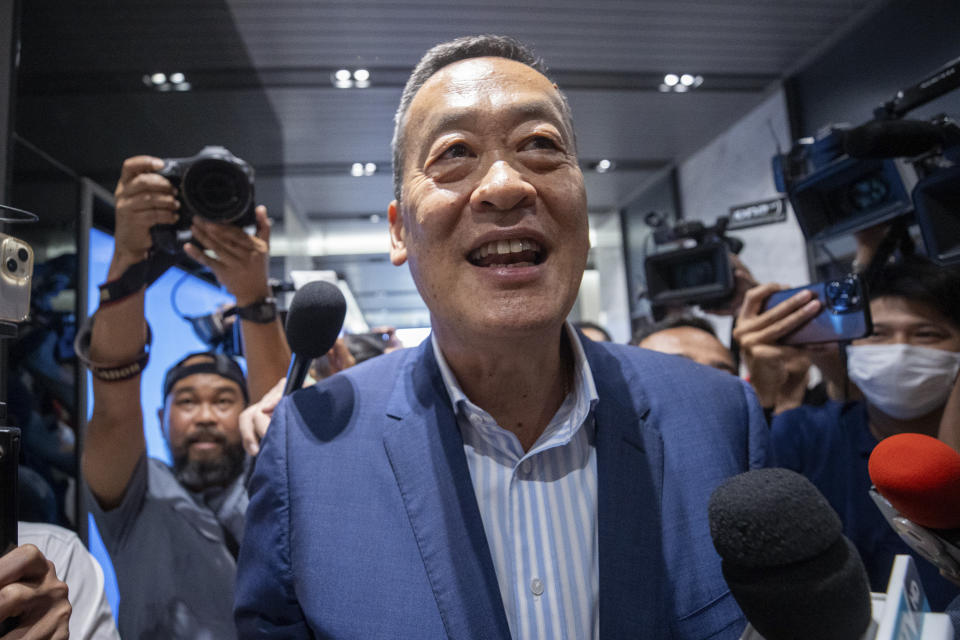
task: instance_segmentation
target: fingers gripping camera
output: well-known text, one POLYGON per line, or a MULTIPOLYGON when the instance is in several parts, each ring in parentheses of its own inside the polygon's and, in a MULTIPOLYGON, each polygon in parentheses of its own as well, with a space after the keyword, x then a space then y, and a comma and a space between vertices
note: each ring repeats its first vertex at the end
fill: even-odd
POLYGON ((177 197, 181 204, 178 221, 172 225, 158 225, 151 230, 154 246, 171 253, 179 251, 184 243, 191 240, 190 229, 194 215, 213 222, 243 227, 255 225, 254 169, 223 146, 207 146, 194 156, 186 158, 172 158, 164 160, 164 166, 158 173, 167 178, 178 191, 177 197))

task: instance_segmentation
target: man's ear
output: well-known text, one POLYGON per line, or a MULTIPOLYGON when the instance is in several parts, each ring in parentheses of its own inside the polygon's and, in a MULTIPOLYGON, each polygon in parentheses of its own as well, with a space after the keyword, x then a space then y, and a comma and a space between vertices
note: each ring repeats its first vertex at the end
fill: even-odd
POLYGON ((390 258, 393 265, 400 266, 406 262, 407 258, 407 250, 404 237, 405 236, 402 216, 399 210, 397 201, 393 200, 388 206, 388 217, 391 243, 390 258))

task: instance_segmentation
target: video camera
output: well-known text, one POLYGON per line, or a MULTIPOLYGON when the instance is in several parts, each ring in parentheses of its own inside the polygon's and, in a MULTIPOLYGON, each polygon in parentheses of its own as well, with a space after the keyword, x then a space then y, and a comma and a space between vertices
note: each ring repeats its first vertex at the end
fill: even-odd
POLYGON ((943 113, 927 121, 903 119, 907 113, 960 86, 960 58, 946 65, 915 85, 901 91, 874 111, 874 119, 858 127, 831 125, 812 138, 801 139, 789 152, 773 157, 774 176, 777 188, 788 195, 803 233, 808 240, 818 240, 853 232, 913 213, 920 228, 929 257, 942 264, 960 262, 960 124, 943 113))
POLYGON ((243 227, 255 225, 254 172, 251 166, 225 148, 218 146, 206 146, 194 157, 165 159, 163 168, 157 172, 168 179, 178 191, 178 199, 181 204, 178 221, 172 225, 157 225, 150 230, 155 246, 169 253, 177 253, 184 243, 190 240, 189 228, 195 215, 210 221, 243 227))
POLYGON ((649 212, 645 217, 645 223, 653 229, 653 238, 658 247, 672 245, 677 248, 657 252, 645 258, 646 296, 653 306, 676 304, 698 304, 707 308, 720 306, 733 295, 736 287, 729 253, 738 254, 744 245, 739 239, 726 235, 726 229, 729 221, 727 217, 719 217, 713 226, 705 226, 701 221, 681 220, 670 227, 662 215, 656 212, 649 212))

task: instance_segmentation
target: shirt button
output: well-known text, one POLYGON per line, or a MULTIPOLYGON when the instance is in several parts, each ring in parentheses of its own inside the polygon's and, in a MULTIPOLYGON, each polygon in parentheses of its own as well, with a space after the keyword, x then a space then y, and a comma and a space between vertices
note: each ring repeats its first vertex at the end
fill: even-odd
POLYGON ((530 460, 528 459, 522 462, 520 466, 521 472, 525 475, 529 475, 531 471, 532 464, 530 460))
POLYGON ((541 596, 544 590, 544 586, 542 582, 539 578, 535 578, 530 582, 530 587, 531 591, 534 596, 541 596))

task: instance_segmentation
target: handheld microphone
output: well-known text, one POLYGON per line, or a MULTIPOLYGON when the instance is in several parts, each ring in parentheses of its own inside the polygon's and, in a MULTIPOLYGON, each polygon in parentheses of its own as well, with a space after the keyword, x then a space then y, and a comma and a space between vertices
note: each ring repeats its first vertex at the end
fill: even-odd
POLYGON ((302 386, 313 359, 324 355, 335 343, 342 327, 346 311, 346 302, 344 296, 336 285, 323 281, 314 281, 306 284, 296 292, 289 308, 285 325, 286 336, 293 355, 289 369, 283 395, 288 395, 302 386))
POLYGON ((867 575, 856 549, 842 533, 842 523, 821 493, 803 476, 787 469, 772 468, 750 471, 730 478, 714 491, 709 502, 709 524, 714 545, 722 560, 721 568, 732 594, 754 629, 767 640, 848 640, 861 637, 871 624, 871 600, 867 575))
POLYGON ((889 158, 917 156, 947 142, 947 135, 942 127, 930 122, 915 120, 876 120, 845 131, 843 137, 844 151, 850 156, 856 158, 889 158))
POLYGON ((870 495, 886 519, 907 545, 954 580, 960 579, 960 455, 949 446, 933 437, 914 433, 904 433, 885 438, 873 449, 868 464, 868 471, 874 486, 870 491, 870 495))

